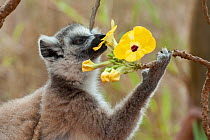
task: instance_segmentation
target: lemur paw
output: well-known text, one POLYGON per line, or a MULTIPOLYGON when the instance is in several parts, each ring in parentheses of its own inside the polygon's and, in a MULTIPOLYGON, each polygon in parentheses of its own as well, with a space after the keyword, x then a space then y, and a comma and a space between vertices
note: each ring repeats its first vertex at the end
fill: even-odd
POLYGON ((171 57, 172 52, 167 50, 167 48, 162 48, 162 49, 159 53, 158 51, 157 57, 157 61, 161 62, 162 61, 169 61, 171 57))
POLYGON ((145 81, 149 79, 154 79, 159 80, 163 75, 167 66, 170 61, 172 53, 172 52, 169 51, 165 48, 163 48, 157 55, 157 63, 152 68, 148 69, 142 71, 143 81, 145 81))
POLYGON ((167 50, 166 48, 161 48, 163 49, 159 52, 158 52, 157 56, 157 60, 158 64, 156 65, 162 65, 160 66, 164 65, 166 67, 170 61, 172 54, 172 52, 167 50))

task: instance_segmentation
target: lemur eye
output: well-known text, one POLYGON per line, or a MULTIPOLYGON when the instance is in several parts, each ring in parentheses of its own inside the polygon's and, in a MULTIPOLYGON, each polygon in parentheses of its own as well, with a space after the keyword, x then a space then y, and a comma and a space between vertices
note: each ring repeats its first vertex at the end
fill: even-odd
POLYGON ((72 44, 77 45, 81 45, 86 41, 88 37, 84 36, 80 37, 76 37, 72 42, 72 44))

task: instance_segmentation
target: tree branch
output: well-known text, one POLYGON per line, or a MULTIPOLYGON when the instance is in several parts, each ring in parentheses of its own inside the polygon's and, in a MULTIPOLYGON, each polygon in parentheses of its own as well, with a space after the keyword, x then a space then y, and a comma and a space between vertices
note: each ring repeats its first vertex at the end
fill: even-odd
POLYGON ((3 4, 4 5, 0 7, 0 29, 2 27, 6 17, 11 13, 13 12, 11 11, 14 11, 20 2, 22 0, 8 0, 3 4))
POLYGON ((208 24, 210 25, 210 18, 208 13, 207 0, 202 0, 202 8, 204 16, 208 24))
MULTIPOLYGON (((184 51, 177 50, 175 49, 172 54, 173 57, 177 57, 178 56, 184 59, 190 60, 195 62, 196 63, 200 63, 202 65, 206 66, 207 69, 210 69, 210 62, 199 57, 198 56, 194 56, 184 51)), ((156 61, 154 61, 147 63, 142 65, 142 67, 140 68, 144 69, 153 67, 156 63, 156 61)))
POLYGON ((155 61, 152 61, 148 63, 143 64, 141 67, 141 69, 145 69, 150 68, 154 66, 155 66, 155 65, 157 61, 158 60, 153 60, 155 61))
POLYGON ((207 69, 210 69, 210 62, 201 58, 197 56, 194 56, 184 51, 176 50, 174 50, 172 55, 175 57, 179 56, 179 57, 189 60, 194 61, 196 63, 200 63, 202 65, 206 66, 207 69))
POLYGON ((210 89, 210 70, 209 68, 206 75, 206 79, 202 90, 201 98, 202 112, 202 125, 205 133, 208 138, 209 140, 210 138, 210 129, 208 123, 209 122, 208 115, 209 111, 208 104, 208 100, 210 89))
POLYGON ((92 12, 90 20, 89 29, 92 30, 95 22, 95 19, 97 11, 100 5, 100 1, 102 0, 96 0, 95 6, 92 8, 92 12))

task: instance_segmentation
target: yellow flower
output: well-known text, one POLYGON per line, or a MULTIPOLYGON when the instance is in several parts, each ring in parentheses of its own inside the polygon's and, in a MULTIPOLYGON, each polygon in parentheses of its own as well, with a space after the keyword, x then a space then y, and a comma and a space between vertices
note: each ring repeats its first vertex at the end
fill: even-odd
POLYGON ((95 69, 94 65, 96 64, 94 63, 89 59, 89 60, 84 61, 82 64, 82 70, 83 72, 90 71, 94 70, 95 69))
POLYGON ((111 21, 111 27, 112 29, 115 25, 115 23, 113 19, 111 21))
POLYGON ((124 59, 128 61, 135 61, 142 58, 145 54, 147 54, 151 52, 155 49, 156 45, 156 41, 152 35, 152 33, 148 30, 145 28, 141 26, 136 26, 130 31, 124 34, 121 39, 119 43, 114 50, 114 55, 119 59, 124 59))
POLYGON ((109 77, 111 82, 112 81, 119 81, 120 79, 120 72, 119 72, 116 70, 112 69, 112 72, 111 70, 109 77))
POLYGON ((102 44, 106 44, 108 47, 113 48, 117 45, 117 43, 114 37, 114 33, 117 27, 117 25, 114 25, 114 21, 112 19, 111 26, 111 30, 107 33, 105 37, 101 39, 102 41, 98 46, 93 48, 94 51, 96 51, 100 49, 102 45, 102 44))
POLYGON ((105 83, 106 82, 110 82, 110 78, 109 77, 110 73, 109 72, 105 70, 101 75, 101 81, 105 83))
POLYGON ((101 81, 105 83, 106 82, 115 81, 119 81, 120 79, 120 72, 116 70, 112 69, 110 73, 108 69, 104 69, 106 70, 101 74, 101 81))
POLYGON ((93 63, 90 59, 85 61, 82 63, 82 70, 83 72, 95 70, 95 69, 106 66, 111 64, 113 62, 107 61, 105 61, 97 64, 93 63))

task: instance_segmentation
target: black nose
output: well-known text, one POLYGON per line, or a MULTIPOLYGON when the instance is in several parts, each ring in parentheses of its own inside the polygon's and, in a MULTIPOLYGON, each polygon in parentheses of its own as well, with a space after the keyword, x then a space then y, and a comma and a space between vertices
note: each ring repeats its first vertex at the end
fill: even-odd
POLYGON ((98 38, 102 39, 103 38, 107 35, 105 34, 95 34, 95 37, 98 38))
POLYGON ((100 37, 101 39, 105 37, 107 35, 105 34, 101 34, 100 37))

